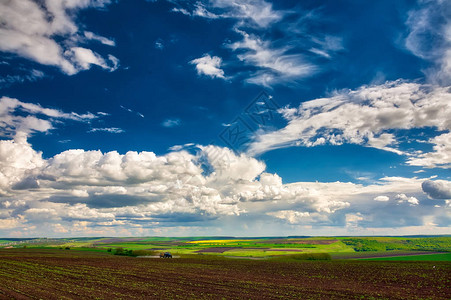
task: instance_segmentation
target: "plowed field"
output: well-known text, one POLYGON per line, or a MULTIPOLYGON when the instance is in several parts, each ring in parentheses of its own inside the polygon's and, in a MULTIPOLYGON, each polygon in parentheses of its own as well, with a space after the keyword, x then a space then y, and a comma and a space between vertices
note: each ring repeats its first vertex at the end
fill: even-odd
POLYGON ((1 249, 0 254, 0 298, 33 299, 111 299, 122 298, 159 299, 168 298, 197 299, 201 298, 218 299, 224 297, 228 299, 275 299, 279 298, 306 299, 355 299, 359 298, 396 299, 449 299, 451 295, 451 264, 446 262, 396 262, 362 261, 307 261, 303 262, 244 260, 237 260, 205 255, 195 255, 178 259, 146 259, 116 256, 99 253, 68 250, 8 249, 1 249))

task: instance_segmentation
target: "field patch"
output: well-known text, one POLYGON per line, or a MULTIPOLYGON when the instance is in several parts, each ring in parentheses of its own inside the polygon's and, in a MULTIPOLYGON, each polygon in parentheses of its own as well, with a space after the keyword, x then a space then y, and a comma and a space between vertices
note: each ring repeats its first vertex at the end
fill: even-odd
POLYGON ((410 257, 421 256, 425 255, 444 254, 448 254, 448 252, 444 252, 422 251, 379 251, 375 252, 366 252, 344 253, 333 253, 332 256, 333 259, 377 259, 405 257, 410 257))
POLYGON ((409 255, 391 256, 387 256, 371 258, 366 258, 363 260, 369 260, 390 261, 444 261, 451 262, 451 253, 439 253, 433 254, 427 253, 429 254, 413 255, 409 255))
POLYGON ((223 253, 223 252, 232 250, 237 249, 241 249, 241 247, 211 247, 209 248, 203 249, 195 251, 193 252, 198 253, 223 253))

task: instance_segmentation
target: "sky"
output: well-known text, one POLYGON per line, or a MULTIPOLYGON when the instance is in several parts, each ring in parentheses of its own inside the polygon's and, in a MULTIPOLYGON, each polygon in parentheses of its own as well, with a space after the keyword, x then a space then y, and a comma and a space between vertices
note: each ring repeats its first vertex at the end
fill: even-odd
POLYGON ((0 237, 153 236, 207 236, 378 235, 451 234, 451 2, 442 0, 321 1, 213 0, 134 0, 12 0, 0 2, 0 201, 0 237))

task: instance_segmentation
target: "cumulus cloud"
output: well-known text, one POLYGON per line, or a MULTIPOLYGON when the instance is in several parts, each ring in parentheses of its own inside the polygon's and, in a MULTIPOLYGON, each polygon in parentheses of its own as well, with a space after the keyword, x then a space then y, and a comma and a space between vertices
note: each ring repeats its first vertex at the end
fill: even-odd
POLYGON ((451 199, 451 183, 450 181, 442 180, 427 180, 422 183, 422 188, 425 194, 426 193, 430 198, 435 199, 451 199))
POLYGON ((224 71, 221 68, 222 59, 220 57, 216 56, 211 57, 209 54, 206 54, 202 57, 193 60, 189 63, 195 65, 198 74, 200 75, 204 75, 208 76, 212 78, 220 78, 225 79, 224 75, 224 71))
POLYGON ((414 197, 409 197, 405 195, 407 194, 400 194, 396 195, 395 199, 398 200, 398 203, 409 203, 411 205, 418 205, 419 203, 418 199, 414 197))
POLYGON ((0 6, 0 17, 2 21, 0 28, 0 50, 18 55, 44 65, 56 66, 64 73, 71 75, 83 70, 89 69, 93 65, 97 65, 104 69, 112 71, 117 67, 118 59, 112 56, 106 60, 99 54, 77 45, 85 40, 97 40, 104 44, 114 46, 113 41, 88 31, 82 36, 75 18, 77 11, 91 7, 103 7, 110 2, 106 0, 93 0, 87 1, 81 0, 69 1, 46 0, 39 3, 29 0, 13 0, 11 1, 1 1, 0 6))
POLYGON ((449 144, 451 125, 449 115, 451 115, 451 95, 448 87, 443 87, 406 82, 399 80, 381 85, 369 86, 363 86, 356 90, 341 91, 330 97, 303 102, 298 108, 284 107, 280 111, 289 124, 281 129, 269 132, 258 132, 253 143, 249 145, 248 153, 255 155, 274 149, 295 146, 302 146, 311 147, 323 144, 340 145, 346 143, 362 145, 396 153, 402 155, 408 155, 407 164, 419 166, 449 168, 451 154, 449 144), (398 147, 399 142, 395 130, 408 130, 414 128, 424 128, 429 127, 446 132, 427 141, 433 145, 433 151, 426 153, 407 153, 398 147))
POLYGON ((32 176, 33 172, 43 166, 45 162, 42 157, 42 153, 36 151, 32 149, 30 144, 29 144, 23 139, 16 140, 0 140, 0 196, 8 196, 13 188, 20 188, 26 187, 25 184, 28 181, 28 186, 36 187, 38 184, 34 179, 34 184, 30 184, 29 182, 33 180, 32 176), (30 175, 30 179, 26 178, 30 175))

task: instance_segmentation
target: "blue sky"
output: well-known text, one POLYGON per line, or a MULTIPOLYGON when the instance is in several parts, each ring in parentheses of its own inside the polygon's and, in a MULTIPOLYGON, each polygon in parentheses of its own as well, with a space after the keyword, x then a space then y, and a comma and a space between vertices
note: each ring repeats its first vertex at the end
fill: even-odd
POLYGON ((39 2, 14 0, 0 4, 0 154, 0 236, 24 236, 234 235, 239 236, 445 234, 450 234, 451 169, 451 6, 445 1, 289 1, 239 0, 169 1, 47 0, 39 2))

